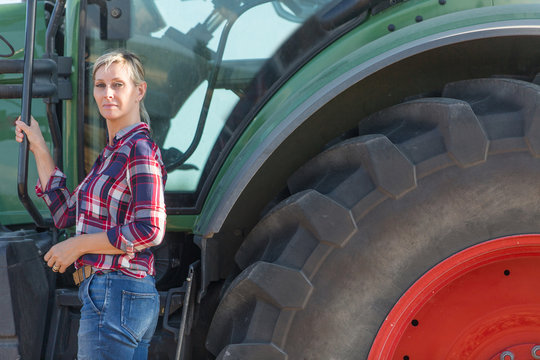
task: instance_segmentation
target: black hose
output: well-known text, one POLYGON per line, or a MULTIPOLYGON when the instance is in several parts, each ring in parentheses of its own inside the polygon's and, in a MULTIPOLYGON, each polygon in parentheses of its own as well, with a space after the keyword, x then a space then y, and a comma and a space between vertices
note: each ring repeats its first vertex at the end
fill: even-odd
MULTIPOLYGON (((44 100, 46 107, 47 117, 51 134, 51 138, 53 143, 53 156, 55 164, 61 169, 63 169, 62 143, 61 134, 57 112, 57 106, 58 100, 55 101, 51 98, 44 100)), ((64 9, 66 0, 57 0, 54 7, 46 32, 45 56, 49 58, 53 58, 55 51, 55 38, 61 23, 61 19, 64 9)))
POLYGON ((14 55, 15 51, 13 47, 9 41, 4 37, 1 34, 0 36, 0 40, 4 42, 9 48, 11 53, 9 54, 0 54, 0 57, 10 57, 14 55))
POLYGON ((227 38, 235 20, 227 22, 221 34, 217 52, 216 55, 216 61, 209 78, 208 88, 206 92, 194 137, 187 150, 181 155, 179 159, 168 165, 166 165, 166 171, 169 172, 183 165, 188 158, 194 153, 200 142, 207 118, 210 105, 213 95, 222 60, 227 38))

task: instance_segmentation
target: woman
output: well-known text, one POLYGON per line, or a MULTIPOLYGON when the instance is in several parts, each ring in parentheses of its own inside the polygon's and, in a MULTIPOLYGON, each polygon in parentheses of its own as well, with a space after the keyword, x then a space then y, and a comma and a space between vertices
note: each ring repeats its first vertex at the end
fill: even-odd
POLYGON ((78 339, 78 359, 146 359, 150 340, 155 329, 159 312, 159 298, 154 281, 154 258, 148 247, 158 245, 164 236, 166 216, 163 191, 166 176, 159 149, 149 137, 148 115, 142 103, 147 87, 141 62, 134 54, 124 50, 118 50, 103 55, 96 60, 93 71, 94 85, 93 95, 101 114, 106 120, 108 141, 88 175, 71 194, 66 189, 66 177, 55 165, 35 118, 29 127, 18 118, 16 122, 16 140, 21 142, 25 133, 28 138, 30 149, 35 156, 39 178, 35 193, 44 199, 58 228, 76 226, 76 235, 53 246, 43 257, 53 271, 63 273, 73 262, 77 270, 74 277, 76 283, 80 282, 79 295, 82 305, 78 339))

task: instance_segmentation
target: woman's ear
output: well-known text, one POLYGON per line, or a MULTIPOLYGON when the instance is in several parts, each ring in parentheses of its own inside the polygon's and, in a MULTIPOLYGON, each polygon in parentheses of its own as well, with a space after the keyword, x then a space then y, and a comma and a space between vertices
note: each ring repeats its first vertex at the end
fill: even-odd
POLYGON ((139 95, 138 97, 138 101, 140 101, 144 98, 147 88, 147 83, 144 81, 140 83, 137 86, 138 91, 139 95))

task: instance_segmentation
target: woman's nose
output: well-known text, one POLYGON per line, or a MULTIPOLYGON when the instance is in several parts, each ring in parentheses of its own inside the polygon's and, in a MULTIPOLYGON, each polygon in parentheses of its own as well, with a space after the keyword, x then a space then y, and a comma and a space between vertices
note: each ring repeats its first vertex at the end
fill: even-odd
POLYGON ((107 87, 106 90, 105 97, 109 99, 113 98, 113 90, 109 87, 107 87))

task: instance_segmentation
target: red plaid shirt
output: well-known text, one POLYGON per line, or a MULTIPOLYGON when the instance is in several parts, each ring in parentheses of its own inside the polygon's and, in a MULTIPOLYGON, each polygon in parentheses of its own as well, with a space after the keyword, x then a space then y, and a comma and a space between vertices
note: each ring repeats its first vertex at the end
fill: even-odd
POLYGON ((164 198, 164 190, 166 175, 158 146, 150 139, 148 125, 141 123, 123 129, 116 134, 112 145, 107 145, 97 159, 88 175, 71 194, 66 188, 66 177, 57 167, 43 192, 39 180, 36 188, 36 194, 44 199, 51 212, 55 224, 59 229, 76 225, 76 235, 96 233, 105 231, 112 245, 126 252, 121 255, 85 254, 75 262, 76 269, 86 264, 104 270, 120 270, 127 275, 140 278, 148 274, 155 275, 154 258, 149 248, 161 243, 165 231, 166 217, 164 198))

